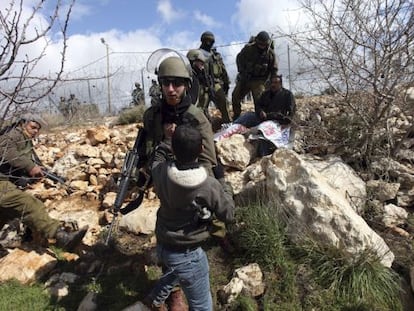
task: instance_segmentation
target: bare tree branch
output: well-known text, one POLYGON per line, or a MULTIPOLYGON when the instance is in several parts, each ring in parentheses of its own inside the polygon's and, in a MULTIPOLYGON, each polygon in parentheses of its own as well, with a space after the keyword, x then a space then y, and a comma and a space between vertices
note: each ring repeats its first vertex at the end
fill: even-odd
MULTIPOLYGON (((352 113, 353 118, 358 119, 358 124, 364 124, 358 130, 353 151, 365 157, 375 153, 374 149, 380 131, 387 128, 387 120, 395 115, 395 106, 404 109, 401 113, 412 114, 412 110, 405 106, 398 95, 401 86, 408 85, 414 81, 414 3, 410 0, 301 0, 302 7, 309 21, 304 28, 290 33, 281 33, 289 38, 293 45, 293 49, 305 60, 304 65, 312 75, 317 77, 316 81, 324 83, 327 89, 335 90, 341 100, 336 103, 352 113)), ((394 134, 392 138, 387 144, 387 148, 392 147, 394 141, 398 143, 399 139, 406 137, 405 133, 394 134)))
POLYGON ((71 0, 68 6, 63 6, 62 0, 53 1, 39 0, 30 8, 26 8, 23 0, 18 1, 10 0, 9 5, 4 9, 0 11, 0 30, 1 34, 0 43, 0 107, 2 107, 0 120, 7 118, 11 112, 17 110, 27 104, 35 103, 49 94, 61 79, 64 67, 67 48, 67 29, 75 0, 71 0), (39 75, 39 69, 47 56, 47 51, 51 44, 60 44, 60 59, 57 67, 47 76, 39 75), (52 38, 58 33, 61 40, 53 43, 52 38), (46 4, 54 5, 50 15, 46 4), (30 54, 32 50, 40 50, 36 55, 30 54), (39 20, 44 20, 44 16, 48 16, 45 23, 39 23, 39 20))

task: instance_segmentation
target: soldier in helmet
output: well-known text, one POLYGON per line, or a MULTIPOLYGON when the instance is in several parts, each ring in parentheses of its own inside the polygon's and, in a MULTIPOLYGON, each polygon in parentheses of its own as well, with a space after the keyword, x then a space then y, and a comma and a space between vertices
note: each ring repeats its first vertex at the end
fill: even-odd
MULTIPOLYGON (((148 163, 155 148, 160 145, 171 149, 171 142, 172 136, 177 126, 185 124, 188 124, 198 129, 201 134, 202 138, 203 149, 199 156, 198 160, 201 165, 206 168, 210 175, 213 175, 213 167, 217 166, 217 161, 211 125, 201 109, 195 106, 193 99, 190 93, 193 82, 193 75, 190 65, 184 62, 188 61, 185 56, 178 55, 165 58, 158 66, 156 72, 161 90, 161 97, 157 99, 154 98, 153 105, 146 110, 144 114, 144 133, 146 140, 144 147, 140 151, 140 160, 148 163)), ((170 310, 188 310, 181 290, 176 290, 171 292, 167 302, 170 310)))
POLYGON ((230 122, 230 120, 227 107, 228 107, 227 95, 229 90, 230 82, 221 54, 213 47, 215 40, 214 33, 207 31, 202 34, 200 39, 201 41, 200 49, 203 53, 207 59, 206 68, 213 79, 214 85, 214 94, 212 97, 212 99, 217 108, 220 110, 222 118, 222 122, 226 123, 230 122))
POLYGON ((68 104, 70 113, 70 117, 72 118, 76 115, 79 110, 80 106, 80 103, 78 99, 76 98, 75 94, 70 94, 70 96, 68 100, 68 104))
POLYGON ((196 81, 198 84, 198 100, 196 106, 201 108, 204 112, 207 118, 210 119, 208 111, 209 101, 213 100, 214 94, 214 83, 212 78, 209 74, 206 67, 206 63, 207 59, 204 55, 200 49, 192 49, 187 52, 187 57, 189 60, 192 67, 194 77, 193 78, 193 85, 196 81))
POLYGON ((210 172, 217 163, 212 131, 210 123, 202 111, 193 104, 193 99, 189 93, 192 83, 193 78, 191 69, 184 61, 185 57, 172 56, 163 60, 159 65, 157 71, 158 81, 161 87, 162 95, 155 103, 144 112, 144 130, 146 134, 147 148, 145 158, 148 158, 152 151, 159 143, 163 142, 169 144, 174 130, 176 126, 185 123, 192 123, 202 132, 204 149, 200 156, 199 160, 210 172))
POLYGON ((134 106, 143 105, 145 104, 144 95, 144 93, 139 82, 135 82, 135 88, 132 92, 132 103, 134 106))
POLYGON ((30 179, 43 178, 43 172, 42 167, 34 161, 34 152, 32 139, 38 135, 41 128, 45 123, 41 117, 33 114, 26 114, 20 118, 16 125, 8 132, 0 136, 0 212, 2 221, 17 218, 21 219, 22 223, 30 229, 37 230, 43 237, 56 239, 57 245, 67 250, 71 250, 80 243, 88 228, 86 227, 80 230, 68 231, 61 221, 51 218, 47 212, 43 203, 39 200, 28 193, 20 190, 25 187, 30 179))
POLYGON ((253 100, 255 104, 265 89, 265 85, 266 81, 277 74, 277 64, 275 54, 272 47, 272 41, 269 35, 266 31, 260 31, 251 43, 246 44, 236 57, 238 73, 236 84, 232 94, 233 120, 237 119, 240 115, 241 111, 241 100, 250 92, 252 92, 253 100))
POLYGON ((152 79, 152 84, 149 90, 149 95, 151 98, 151 104, 154 100, 154 102, 158 101, 161 96, 161 89, 156 80, 152 79))
POLYGON ((61 96, 60 99, 58 106, 58 109, 61 114, 67 119, 71 118, 70 117, 70 107, 68 102, 64 96, 61 96))

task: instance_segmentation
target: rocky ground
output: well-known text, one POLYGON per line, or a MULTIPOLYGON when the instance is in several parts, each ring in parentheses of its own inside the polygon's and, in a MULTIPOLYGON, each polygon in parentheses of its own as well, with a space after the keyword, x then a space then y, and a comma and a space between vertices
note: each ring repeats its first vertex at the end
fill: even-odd
MULTIPOLYGON (((50 129, 40 137, 37 146, 38 155, 50 170, 66 178, 66 185, 60 185, 46 179, 27 190, 44 202, 51 216, 69 221, 75 219, 79 226, 89 225, 89 230, 76 254, 59 254, 58 257, 65 258, 64 262, 56 260, 56 255, 44 248, 34 248, 35 242, 25 243, 20 249, 8 251, 0 261, 0 278, 2 281, 15 277, 25 284, 41 280, 67 310, 75 309, 81 304, 80 310, 92 310, 94 305, 106 305, 109 310, 120 310, 141 298, 148 290, 160 272, 157 268, 153 248, 155 241, 152 235, 158 201, 154 193, 148 191, 140 208, 124 217, 120 217, 108 245, 105 244, 108 227, 114 216, 108 211, 113 205, 117 190, 117 182, 126 152, 132 148, 139 124, 116 126, 113 119, 96 120, 78 127, 61 126, 50 129), (118 282, 128 288, 120 300, 110 287, 101 289, 100 298, 86 292, 82 285, 101 279, 112 279, 108 283, 118 282), (26 270, 22 273, 22 261, 26 270)), ((405 277, 407 286, 407 310, 411 310, 412 293, 410 286, 413 273, 412 239, 414 232, 411 217, 414 198, 412 191, 414 172, 412 166, 406 165, 397 169, 404 178, 397 179, 400 185, 396 188, 390 182, 381 204, 394 202, 405 210, 407 215, 395 223, 387 225, 375 215, 366 217, 371 227, 380 234, 395 256, 393 267, 405 277)), ((262 173, 267 162, 259 162, 254 165, 252 156, 246 151, 246 157, 234 159, 228 163, 226 178, 233 184, 237 194, 242 194, 245 187, 261 183, 265 178, 262 173)), ((212 276, 216 281, 213 293, 229 282, 234 271, 228 264, 232 256, 225 252, 213 241, 208 251, 210 263, 213 267, 212 276)), ((300 120, 321 125, 322 120, 338 113, 328 100, 321 98, 315 98, 300 105, 298 113, 300 120), (327 109, 316 108, 323 104, 327 109)), ((326 155, 330 151, 324 142, 305 147, 305 134, 298 131, 294 149, 300 154, 310 153, 316 156, 326 155)), ((126 201, 134 200, 138 189, 131 187, 126 201)), ((34 241, 44 246, 46 241, 40 241, 34 232, 34 241)), ((245 152, 236 144, 239 156, 245 152)), ((252 105, 246 105, 244 110, 252 110, 252 105)), ((378 190, 378 186, 371 185, 372 189, 378 190)), ((405 150, 412 151, 412 144, 405 150)))

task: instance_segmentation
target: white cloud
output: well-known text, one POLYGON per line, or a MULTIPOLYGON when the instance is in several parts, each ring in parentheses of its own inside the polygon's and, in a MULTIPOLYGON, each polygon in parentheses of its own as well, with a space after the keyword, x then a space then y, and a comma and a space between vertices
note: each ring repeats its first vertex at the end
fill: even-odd
POLYGON ((270 0, 241 0, 237 5, 238 10, 232 17, 232 21, 238 24, 240 28, 245 32, 247 36, 254 35, 260 31, 265 30, 271 33, 275 31, 279 27, 285 30, 289 23, 292 23, 297 17, 296 11, 292 10, 291 9, 297 1, 287 0, 276 1, 270 0))
POLYGON ((194 13, 194 18, 201 23, 206 26, 212 28, 216 27, 221 26, 221 24, 215 20, 215 19, 208 15, 204 14, 197 10, 194 13))
POLYGON ((75 20, 79 20, 86 16, 89 16, 92 12, 93 8, 91 6, 77 2, 75 2, 75 4, 72 9, 71 19, 75 20))
POLYGON ((170 23, 179 19, 184 15, 183 11, 178 10, 174 9, 170 1, 171 0, 160 0, 157 5, 157 10, 161 15, 163 19, 165 22, 170 23))
MULTIPOLYGON (((147 79, 148 73, 142 71, 150 54, 141 52, 150 52, 162 47, 167 47, 179 50, 182 54, 186 54, 188 48, 199 46, 199 34, 195 35, 195 31, 189 27, 184 31, 177 31, 176 26, 181 25, 178 20, 190 14, 181 9, 175 7, 173 0, 157 0, 157 12, 162 16, 162 22, 155 20, 153 25, 146 28, 142 27, 134 31, 124 32, 114 29, 98 33, 91 33, 83 35, 73 35, 69 37, 65 66, 65 73, 70 74, 74 78, 106 77, 106 49, 99 39, 103 36, 110 49, 110 68, 112 73, 116 73, 111 79, 114 105, 121 105, 126 103, 130 100, 129 96, 122 95, 130 92, 134 82, 143 78, 147 87, 151 79, 147 79), (169 23, 171 30, 166 36, 164 23, 169 23)), ((262 30, 274 31, 276 25, 286 21, 284 6, 287 0, 282 0, 277 3, 272 0, 239 0, 237 6, 237 11, 232 18, 237 27, 245 36, 234 40, 248 40, 250 36, 262 30)), ((34 73, 47 75, 58 68, 62 43, 62 38, 58 37, 49 43, 45 57, 34 73)), ((201 9, 192 11, 191 21, 199 24, 208 29, 213 29, 218 43, 222 33, 232 31, 222 26, 228 21, 218 21, 211 15, 206 14, 201 9)), ((236 73, 235 57, 243 45, 229 45, 231 46, 217 48, 222 54, 234 87, 234 80, 236 73)), ((89 100, 87 81, 83 79, 75 82, 64 82, 68 90, 76 92, 81 100, 89 100)), ((99 103, 105 103, 105 79, 89 81, 92 88, 92 99, 99 103)), ((79 0, 75 5, 71 18, 76 19, 92 14, 89 2, 81 4, 79 0)), ((21 51, 30 55, 38 55, 42 50, 43 45, 32 45, 21 51)), ((43 25, 47 24, 47 19, 42 15, 38 15, 36 22, 43 25)), ((282 46, 276 53, 280 57, 286 46, 282 46)), ((286 60, 281 60, 281 67, 286 67, 286 60)), ((56 96, 60 95, 61 90, 57 89, 56 96)), ((24 14, 29 14, 30 10, 28 7, 24 14)), ((189 24, 186 19, 185 25, 189 24)))

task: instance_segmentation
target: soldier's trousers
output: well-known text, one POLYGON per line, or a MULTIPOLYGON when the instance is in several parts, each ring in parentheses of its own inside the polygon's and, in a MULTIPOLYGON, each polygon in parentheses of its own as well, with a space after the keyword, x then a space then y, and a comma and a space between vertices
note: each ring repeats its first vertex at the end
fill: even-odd
POLYGON ((208 92, 208 88, 201 86, 200 87, 198 101, 196 105, 198 107, 203 110, 204 113, 209 120, 210 120, 210 117, 208 111, 209 104, 210 100, 211 100, 208 92))
POLYGON ((254 103, 256 103, 265 89, 265 80, 251 80, 244 82, 238 81, 232 93, 232 99, 233 117, 233 121, 239 117, 241 113, 241 101, 251 90, 252 94, 254 103))
POLYGON ((228 103, 226 95, 223 89, 220 84, 216 83, 215 85, 214 100, 213 100, 216 107, 220 111, 223 123, 229 123, 230 119, 228 111, 228 103))
POLYGON ((6 219, 20 218, 24 224, 41 233, 45 238, 52 238, 60 225, 60 222, 50 217, 47 212, 44 205, 41 201, 29 194, 19 189, 12 183, 8 181, 0 181, 0 210, 3 220, 4 220, 3 214, 7 217, 6 219))

